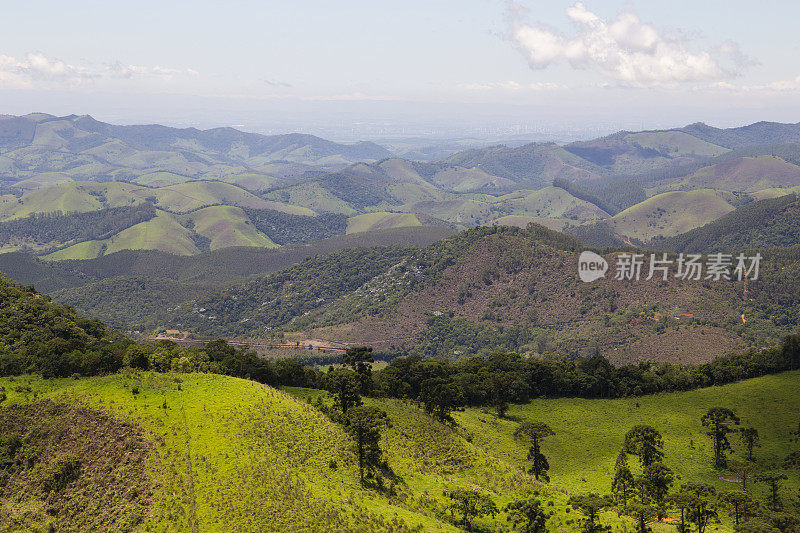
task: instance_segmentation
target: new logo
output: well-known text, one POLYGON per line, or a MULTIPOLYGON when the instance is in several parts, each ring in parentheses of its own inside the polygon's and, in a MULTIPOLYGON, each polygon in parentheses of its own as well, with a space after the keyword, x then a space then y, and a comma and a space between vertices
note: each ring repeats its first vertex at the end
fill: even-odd
POLYGON ((584 282, 592 282, 604 277, 609 268, 606 260, 600 255, 590 251, 584 251, 579 255, 578 266, 578 272, 580 279, 584 282))

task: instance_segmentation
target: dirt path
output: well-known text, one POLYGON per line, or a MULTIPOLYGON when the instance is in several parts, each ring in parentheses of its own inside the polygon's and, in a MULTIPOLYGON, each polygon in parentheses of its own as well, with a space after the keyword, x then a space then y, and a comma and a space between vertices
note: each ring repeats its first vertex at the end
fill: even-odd
POLYGON ((183 402, 183 395, 181 392, 181 410, 185 435, 187 468, 188 486, 188 493, 190 509, 190 513, 189 520, 192 533, 199 533, 199 525, 197 515, 192 462, 191 449, 191 443, 187 420, 183 402))

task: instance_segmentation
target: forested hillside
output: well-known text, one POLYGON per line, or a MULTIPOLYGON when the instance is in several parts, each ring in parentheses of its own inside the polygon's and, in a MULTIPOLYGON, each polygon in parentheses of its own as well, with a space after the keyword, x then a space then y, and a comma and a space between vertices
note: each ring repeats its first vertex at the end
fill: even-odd
MULTIPOLYGON (((742 282, 728 281, 652 280, 616 281, 612 275, 588 285, 577 279, 577 253, 584 248, 579 241, 536 225, 526 230, 503 227, 474 229, 422 250, 404 251, 376 269, 375 259, 364 252, 347 252, 349 266, 363 274, 355 285, 329 290, 324 280, 338 260, 321 257, 302 263, 304 272, 271 275, 180 306, 157 317, 151 325, 190 330, 204 336, 260 336, 273 331, 296 332, 331 341, 373 345, 383 350, 455 358, 501 350, 530 353, 605 354, 616 362, 649 359, 683 363, 701 361, 750 345, 767 346, 796 327, 800 300, 800 264, 797 249, 766 251, 759 280, 749 282, 746 299, 742 299, 742 282)), ((604 253, 613 268, 617 251, 604 253)))
POLYGON ((38 370, 47 374, 61 360, 75 359, 74 363, 77 368, 89 359, 88 363, 111 371, 116 368, 110 361, 114 356, 114 346, 109 342, 121 339, 120 335, 106 327, 102 322, 81 317, 68 307, 52 302, 49 297, 38 293, 32 286, 24 286, 0 275, 0 375, 24 373, 29 370, 38 370))

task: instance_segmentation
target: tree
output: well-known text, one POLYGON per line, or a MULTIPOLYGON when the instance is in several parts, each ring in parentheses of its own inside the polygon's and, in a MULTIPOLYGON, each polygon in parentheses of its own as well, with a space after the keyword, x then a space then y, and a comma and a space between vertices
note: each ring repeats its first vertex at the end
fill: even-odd
POLYGON ((372 387, 372 363, 375 363, 372 354, 374 348, 361 346, 348 348, 342 358, 343 366, 351 368, 358 375, 360 386, 360 394, 365 395, 370 394, 372 387))
POLYGON ((534 499, 521 500, 510 503, 504 509, 508 514, 508 521, 512 522, 515 531, 522 533, 547 533, 546 522, 549 516, 541 505, 541 501, 534 499))
POLYGON ((756 428, 751 427, 747 428, 739 428, 739 435, 747 451, 747 459, 750 461, 754 461, 753 453, 754 447, 760 447, 759 434, 756 428))
POLYGON ((667 501, 671 504, 671 506, 681 511, 681 521, 678 527, 678 533, 688 533, 691 528, 687 525, 688 515, 689 511, 695 507, 697 498, 695 495, 688 492, 682 491, 669 496, 667 501))
POLYGON ((493 517, 498 513, 498 509, 496 505, 490 497, 474 490, 464 489, 458 488, 444 493, 453 501, 449 506, 452 512, 460 514, 461 518, 457 523, 461 524, 467 531, 472 531, 472 521, 477 518, 489 515, 493 517))
POLYGON ((370 406, 353 406, 346 414, 344 418, 346 430, 355 440, 359 466, 360 482, 364 484, 365 470, 370 476, 380 464, 381 454, 379 443, 382 429, 389 425, 387 414, 378 408, 370 406))
POLYGON ((746 492, 739 490, 732 490, 721 493, 719 498, 731 512, 736 526, 739 526, 741 522, 746 522, 750 516, 752 516, 756 509, 756 503, 746 492))
POLYGON ((756 475, 756 481, 762 482, 768 484, 770 490, 768 502, 768 506, 771 510, 776 511, 782 509, 782 504, 779 495, 780 485, 781 481, 788 479, 786 475, 780 472, 767 472, 756 475))
POLYGON ((682 485, 680 492, 688 495, 687 519, 697 527, 697 533, 704 533, 710 520, 718 516, 716 509, 716 491, 714 487, 710 485, 702 483, 690 483, 682 485))
POLYGON ((748 461, 742 461, 728 460, 727 462, 728 468, 742 480, 742 490, 747 491, 747 482, 752 472, 756 471, 758 467, 755 463, 748 461))
POLYGON ((345 369, 335 369, 327 373, 326 380, 327 390, 335 395, 336 404, 341 410, 343 414, 347 413, 348 409, 361 403, 360 392, 360 382, 358 377, 355 372, 345 369))
POLYGON ((648 496, 659 505, 663 504, 670 487, 674 480, 674 474, 671 469, 661 463, 653 463, 645 468, 643 474, 643 479, 645 490, 648 496))
POLYGON ((637 425, 626 434, 623 448, 625 452, 639 456, 642 467, 646 467, 655 462, 660 462, 663 458, 663 439, 659 432, 650 426, 644 425, 637 425))
POLYGON ((421 385, 420 399, 423 403, 427 412, 433 415, 438 419, 443 422, 451 419, 450 412, 463 404, 463 396, 461 391, 451 378, 436 377, 425 380, 421 385))
POLYGON ((492 400, 499 418, 504 418, 508 407, 508 399, 510 383, 505 372, 495 372, 491 374, 490 382, 491 384, 492 400))
POLYGON ((794 370, 800 368, 800 334, 796 334, 794 335, 789 335, 784 338, 782 345, 781 354, 784 360, 787 361, 790 370, 794 370))
POLYGON ((549 469, 549 464, 545 456, 541 452, 540 446, 543 439, 556 433, 546 424, 542 422, 532 422, 526 421, 519 425, 514 434, 515 438, 530 443, 528 458, 533 462, 528 472, 534 475, 536 480, 542 479, 546 482, 550 482, 547 472, 549 469))
POLYGON ((584 533, 598 533, 611 530, 611 526, 603 526, 597 522, 599 512, 605 508, 611 506, 613 502, 607 497, 602 497, 594 493, 572 496, 569 501, 570 505, 580 510, 587 517, 583 522, 581 531, 584 533))
POLYGON ((709 409, 707 413, 701 417, 701 421, 702 425, 708 428, 707 435, 713 440, 714 456, 714 463, 716 468, 724 468, 726 465, 726 452, 730 449, 730 445, 726 435, 736 430, 730 427, 731 423, 738 425, 739 419, 732 410, 721 407, 715 407, 709 409))
POLYGON ((624 509, 624 514, 631 516, 636 520, 636 533, 649 533, 653 530, 647 524, 655 518, 656 518, 658 514, 657 509, 650 505, 636 502, 627 505, 624 509))
POLYGON ((632 496, 635 489, 635 480, 628 463, 627 455, 624 451, 620 451, 615 466, 615 476, 612 482, 611 491, 618 503, 624 507, 632 496))

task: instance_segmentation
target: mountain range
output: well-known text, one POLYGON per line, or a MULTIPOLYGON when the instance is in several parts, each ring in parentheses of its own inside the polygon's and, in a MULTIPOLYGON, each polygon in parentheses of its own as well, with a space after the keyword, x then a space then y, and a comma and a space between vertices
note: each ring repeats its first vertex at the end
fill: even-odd
POLYGON ((400 227, 443 226, 458 230, 493 224, 523 227, 532 222, 580 235, 607 235, 615 243, 645 243, 676 236, 717 219, 747 203, 800 190, 800 126, 796 124, 759 123, 739 128, 717 129, 700 123, 672 130, 619 133, 594 140, 567 144, 537 143, 467 149, 430 162, 402 159, 375 143, 341 144, 302 134, 264 136, 226 128, 207 130, 169 128, 160 125, 120 126, 100 122, 88 116, 0 116, 0 219, 1 251, 29 251, 53 259, 89 259, 120 250, 153 249, 187 256, 233 246, 277 247, 345 234, 400 227), (48 231, 53 227, 76 227, 76 220, 90 211, 106 231, 102 235, 48 231), (143 203, 154 205, 153 216, 141 220, 119 214, 119 210, 143 203))

